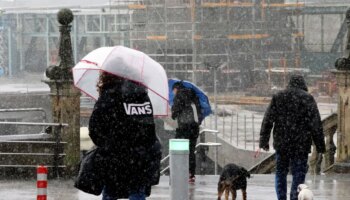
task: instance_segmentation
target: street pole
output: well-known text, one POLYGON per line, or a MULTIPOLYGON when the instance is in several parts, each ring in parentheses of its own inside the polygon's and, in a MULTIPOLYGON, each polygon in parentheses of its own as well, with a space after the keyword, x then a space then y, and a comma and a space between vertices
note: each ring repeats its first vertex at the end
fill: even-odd
POLYGON ((215 130, 219 129, 218 128, 217 123, 218 125, 217 120, 217 111, 218 113, 217 108, 217 70, 216 68, 212 68, 214 69, 214 101, 215 117, 214 115, 215 119, 214 118, 215 122, 215 130))
MULTIPOLYGON (((218 113, 217 106, 217 68, 213 68, 214 70, 214 107, 215 111, 214 115, 215 123, 215 130, 218 130, 218 126, 217 111, 218 113)), ((218 171, 218 169, 217 171, 218 159, 218 150, 216 146, 215 148, 215 161, 214 172, 216 176, 218 171)), ((215 135, 215 142, 218 143, 217 138, 218 140, 217 132, 215 135)))

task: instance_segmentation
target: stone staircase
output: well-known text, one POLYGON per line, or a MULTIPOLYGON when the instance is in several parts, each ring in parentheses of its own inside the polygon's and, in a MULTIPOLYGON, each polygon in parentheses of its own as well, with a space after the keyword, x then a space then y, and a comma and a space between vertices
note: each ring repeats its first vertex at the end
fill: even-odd
POLYGON ((34 140, 30 141, 0 141, 0 179, 19 178, 36 178, 36 167, 39 165, 46 165, 49 169, 49 176, 53 177, 61 174, 62 168, 65 168, 63 161, 65 155, 63 152, 65 142, 56 143, 55 141, 43 140, 34 140))
POLYGON ((40 165, 46 165, 49 169, 49 177, 57 177, 62 175, 65 169, 64 162, 65 155, 64 151, 66 143, 61 140, 61 134, 64 128, 68 124, 28 122, 0 122, 0 125, 28 127, 28 132, 31 132, 29 127, 42 127, 42 131, 40 133, 28 134, 14 134, 0 135, 0 179, 23 178, 36 178, 36 168, 40 165))

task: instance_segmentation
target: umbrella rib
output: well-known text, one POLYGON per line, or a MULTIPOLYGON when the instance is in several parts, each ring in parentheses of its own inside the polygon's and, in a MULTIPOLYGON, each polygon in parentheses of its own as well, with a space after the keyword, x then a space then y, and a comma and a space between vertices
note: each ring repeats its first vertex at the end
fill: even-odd
POLYGON ((143 79, 144 67, 145 55, 143 55, 143 56, 142 60, 143 58, 142 63, 141 76, 142 77, 140 77, 143 82, 143 79))
POLYGON ((77 89, 91 98, 95 100, 98 100, 94 97, 92 97, 94 96, 85 91, 75 85, 75 86, 77 89))
POLYGON ((96 66, 97 66, 99 65, 95 62, 87 60, 82 60, 79 62, 87 63, 88 64, 92 64, 96 66))
MULTIPOLYGON (((152 89, 147 87, 146 85, 142 84, 143 85, 157 95, 163 99, 167 101, 170 101, 165 97, 164 97, 152 89)), ((169 91, 168 90, 168 92, 169 92, 169 91)))

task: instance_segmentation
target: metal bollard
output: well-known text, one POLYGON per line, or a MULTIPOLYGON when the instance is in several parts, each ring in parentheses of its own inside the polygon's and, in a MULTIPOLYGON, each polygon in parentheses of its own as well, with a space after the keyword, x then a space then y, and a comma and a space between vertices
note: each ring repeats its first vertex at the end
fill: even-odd
POLYGON ((37 200, 47 200, 47 187, 48 183, 47 182, 47 178, 48 170, 46 166, 42 166, 42 165, 37 167, 37 200))
POLYGON ((189 139, 170 139, 169 143, 170 159, 170 193, 171 200, 182 200, 189 199, 189 194, 188 196, 189 188, 189 182, 188 184, 189 176, 189 139))

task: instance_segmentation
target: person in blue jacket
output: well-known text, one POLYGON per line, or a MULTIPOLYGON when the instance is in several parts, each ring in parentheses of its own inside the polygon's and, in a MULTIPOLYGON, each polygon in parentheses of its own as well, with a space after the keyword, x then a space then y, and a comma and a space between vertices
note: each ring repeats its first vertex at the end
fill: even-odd
POLYGON ((178 82, 173 85, 173 91, 175 96, 174 99, 174 103, 171 108, 172 114, 172 119, 177 120, 178 126, 176 133, 175 138, 189 139, 190 144, 189 153, 189 175, 190 173, 189 182, 195 182, 196 162, 195 150, 196 144, 199 134, 199 129, 201 118, 201 113, 199 101, 195 93, 192 89, 184 87, 182 82, 178 82))

